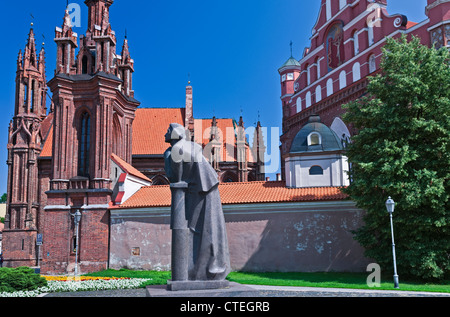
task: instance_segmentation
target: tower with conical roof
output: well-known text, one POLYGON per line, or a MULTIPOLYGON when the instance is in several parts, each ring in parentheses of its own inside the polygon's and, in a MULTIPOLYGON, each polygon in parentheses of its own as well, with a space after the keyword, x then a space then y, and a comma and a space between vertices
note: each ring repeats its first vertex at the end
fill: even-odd
POLYGON ((291 114, 291 110, 289 107, 291 97, 295 94, 295 80, 299 77, 301 70, 301 66, 299 62, 293 57, 292 48, 292 41, 291 43, 291 55, 289 59, 280 67, 278 71, 280 75, 281 91, 282 108, 283 114, 283 118, 288 118, 291 114))

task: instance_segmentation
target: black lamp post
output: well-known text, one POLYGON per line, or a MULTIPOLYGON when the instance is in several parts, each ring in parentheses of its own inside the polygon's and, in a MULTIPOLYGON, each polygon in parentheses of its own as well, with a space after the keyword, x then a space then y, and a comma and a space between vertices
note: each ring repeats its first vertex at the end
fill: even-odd
POLYGON ((389 198, 386 202, 386 206, 387 210, 390 215, 391 230, 392 240, 393 260, 394 268, 394 286, 397 290, 399 287, 399 278, 397 274, 396 256, 394 239, 393 218, 393 213, 395 208, 395 204, 394 200, 390 197, 389 198))
POLYGON ((79 225, 81 221, 82 215, 79 209, 75 214, 72 214, 73 218, 74 216, 74 221, 76 233, 76 251, 75 270, 75 276, 79 275, 78 274, 78 261, 79 243, 79 225))

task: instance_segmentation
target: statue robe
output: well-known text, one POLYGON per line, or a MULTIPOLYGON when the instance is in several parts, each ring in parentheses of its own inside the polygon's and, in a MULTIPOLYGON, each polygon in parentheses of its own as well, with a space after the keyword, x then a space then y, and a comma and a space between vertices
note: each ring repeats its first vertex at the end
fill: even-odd
POLYGON ((181 140, 165 152, 166 173, 171 183, 187 182, 188 186, 185 197, 186 203, 186 217, 190 231, 189 253, 189 280, 197 281, 218 280, 224 280, 230 272, 230 263, 227 236, 220 195, 218 188, 219 182, 217 174, 210 164, 203 155, 201 146, 195 143, 184 140, 181 140))

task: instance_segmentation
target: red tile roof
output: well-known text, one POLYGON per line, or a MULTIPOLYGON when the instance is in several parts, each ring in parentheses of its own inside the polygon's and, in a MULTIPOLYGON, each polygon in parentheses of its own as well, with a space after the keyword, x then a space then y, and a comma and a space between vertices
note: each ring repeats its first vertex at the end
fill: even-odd
POLYGON ((185 110, 184 108, 149 108, 147 109, 137 109, 135 119, 133 125, 133 155, 162 155, 170 145, 167 144, 164 137, 170 124, 173 123, 177 123, 184 126, 185 110))
POLYGON ((41 126, 41 132, 42 136, 45 141, 43 149, 40 156, 43 157, 50 157, 52 156, 53 134, 53 113, 51 113, 42 121, 41 126))
MULTIPOLYGON (((285 187, 285 182, 250 182, 246 183, 224 183, 219 185, 219 189, 223 205, 244 204, 269 203, 296 202, 329 201, 344 200, 349 197, 342 192, 340 187, 329 187, 307 188, 290 189, 285 187)), ((117 209, 141 208, 160 207, 169 207, 171 204, 171 192, 169 186, 150 186, 144 187, 117 209)))
MULTIPOLYGON (((234 125, 233 123, 233 119, 216 119, 219 135, 220 141, 223 145, 222 150, 222 160, 226 162, 232 162, 236 161, 236 149, 235 142, 236 142, 234 125)), ((195 119, 195 142, 196 142, 204 147, 210 142, 211 135, 212 119, 195 119)))
POLYGON ((418 23, 410 21, 408 21, 406 27, 408 29, 418 24, 418 23))
POLYGON ((151 182, 151 180, 131 165, 115 154, 113 153, 111 156, 112 160, 126 173, 134 176, 149 182, 151 182))

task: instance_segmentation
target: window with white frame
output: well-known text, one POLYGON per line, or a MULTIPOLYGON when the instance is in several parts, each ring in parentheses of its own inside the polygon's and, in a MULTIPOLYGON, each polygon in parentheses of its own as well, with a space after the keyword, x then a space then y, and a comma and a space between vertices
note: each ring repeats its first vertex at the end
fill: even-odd
POLYGON ((311 92, 308 91, 306 95, 306 108, 309 108, 311 105, 311 92))
POLYGON ((321 75, 321 70, 320 63, 321 59, 319 59, 321 58, 317 59, 316 63, 317 67, 316 65, 317 71, 317 79, 320 79, 321 75))
POLYGON ((308 138, 308 146, 322 145, 322 138, 319 132, 313 132, 309 134, 307 140, 308 138))
POLYGON ((353 82, 355 82, 361 79, 360 64, 361 63, 357 62, 353 65, 352 71, 353 75, 353 82))
POLYGON ((372 54, 369 58, 369 73, 371 73, 375 71, 376 71, 376 58, 374 54, 372 54))
POLYGON ((311 76, 310 70, 310 66, 308 66, 307 71, 307 85, 310 85, 311 81, 311 77, 310 74, 311 76))
POLYGON ((347 0, 339 0, 339 9, 342 9, 347 4, 347 0))
POLYGON ((359 36, 357 31, 355 31, 353 36, 354 48, 354 54, 355 56, 359 54, 359 36))
POLYGON ((346 79, 347 75, 345 71, 345 70, 341 72, 339 76, 339 85, 340 89, 342 89, 346 87, 347 85, 346 79))
POLYGON ((327 97, 332 95, 333 93, 333 81, 331 78, 327 80, 327 97))
POLYGON ((296 105, 297 109, 297 113, 302 111, 302 100, 300 96, 298 99, 297 97, 296 105))
POLYGON ((320 166, 312 166, 309 171, 309 175, 324 175, 324 171, 322 167, 320 166))
POLYGON ((373 45, 374 43, 374 32, 373 23, 369 23, 368 26, 368 42, 369 46, 373 45))
POLYGON ((322 90, 320 85, 319 84, 316 88, 315 93, 315 98, 316 102, 317 102, 321 101, 322 97, 322 93, 321 92, 322 90))

